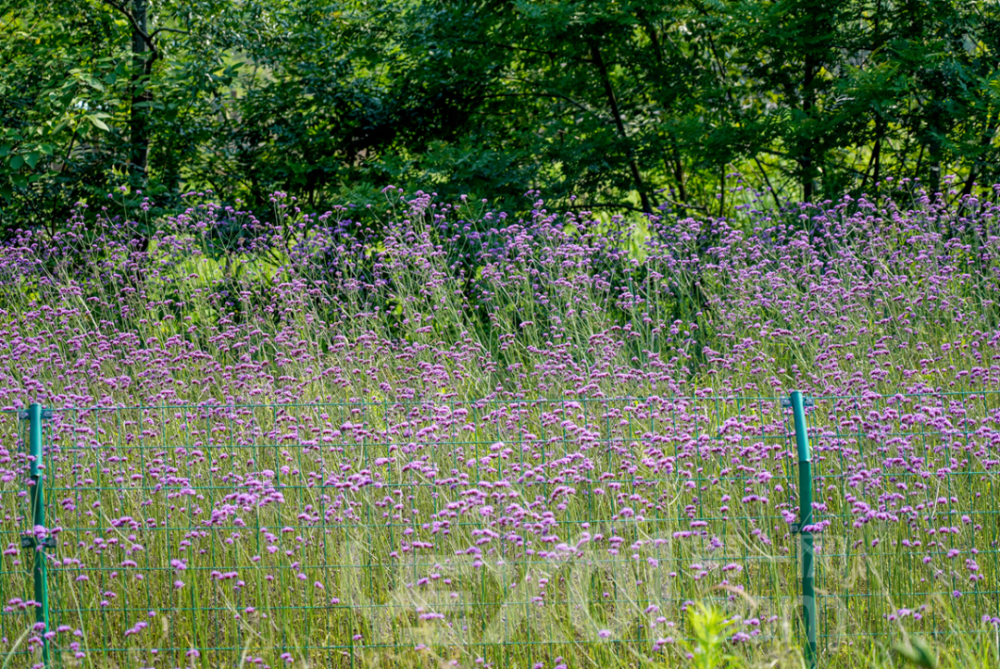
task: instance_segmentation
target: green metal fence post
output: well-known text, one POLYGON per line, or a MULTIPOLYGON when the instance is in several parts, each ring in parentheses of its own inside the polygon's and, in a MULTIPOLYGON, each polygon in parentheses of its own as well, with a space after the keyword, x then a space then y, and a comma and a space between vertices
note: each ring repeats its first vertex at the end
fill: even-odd
POLYGON ((39 536, 36 528, 45 528, 45 511, 42 455, 43 433, 42 429, 43 409, 40 404, 31 404, 28 409, 29 431, 29 493, 33 522, 32 532, 25 545, 34 551, 33 569, 34 597, 36 604, 36 623, 45 626, 38 632, 42 639, 43 662, 46 668, 50 664, 49 641, 45 636, 49 629, 49 613, 47 583, 47 570, 45 548, 51 544, 47 534, 39 536))
POLYGON ((798 459, 799 487, 799 503, 800 509, 798 530, 801 537, 802 583, 802 597, 803 619, 806 636, 806 664, 811 669, 815 669, 817 661, 817 612, 814 582, 815 575, 814 556, 814 542, 810 526, 813 522, 812 517, 813 492, 812 485, 811 456, 805 417, 805 399, 800 391, 792 391, 790 401, 793 412, 794 426, 798 459))

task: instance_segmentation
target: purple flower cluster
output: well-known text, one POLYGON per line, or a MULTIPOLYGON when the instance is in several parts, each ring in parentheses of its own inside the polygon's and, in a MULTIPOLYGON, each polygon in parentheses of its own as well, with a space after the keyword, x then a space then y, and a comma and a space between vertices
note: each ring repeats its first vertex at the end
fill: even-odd
POLYGON ((891 201, 850 200, 771 211, 747 206, 737 219, 610 221, 548 211, 540 199, 526 219, 389 188, 381 227, 355 225, 344 210, 311 217, 279 192, 273 223, 193 194, 187 212, 161 222, 147 244, 135 243, 136 222, 82 205, 57 236, 25 231, 0 247, 0 405, 13 410, 35 400, 55 410, 45 426, 46 527, 31 527, 23 425, 12 412, 0 416, 0 652, 40 652, 44 630, 29 630, 36 610, 23 534, 56 539, 48 559, 51 648, 66 659, 115 656, 149 667, 188 666, 197 657, 245 659, 248 666, 320 666, 381 653, 427 653, 466 665, 496 665, 514 648, 534 667, 576 666, 582 639, 597 649, 625 643, 641 654, 675 653, 692 602, 712 600, 740 622, 734 652, 763 652, 798 604, 798 483, 789 412, 779 402, 794 387, 817 398, 808 415, 816 470, 813 515, 821 628, 826 646, 850 644, 861 630, 885 641, 895 630, 992 629, 1000 615, 995 583, 1000 565, 993 486, 1000 464, 1000 332, 997 206, 969 198, 957 209, 919 200, 906 211, 891 201))

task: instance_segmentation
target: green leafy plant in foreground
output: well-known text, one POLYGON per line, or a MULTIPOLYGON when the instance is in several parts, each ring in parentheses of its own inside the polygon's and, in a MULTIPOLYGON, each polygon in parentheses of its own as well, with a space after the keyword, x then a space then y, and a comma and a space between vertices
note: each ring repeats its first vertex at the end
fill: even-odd
POLYGON ((699 603, 688 609, 688 623, 690 639, 681 644, 691 657, 694 666, 698 669, 711 669, 734 668, 741 666, 739 658, 727 652, 727 645, 736 631, 734 619, 727 619, 724 614, 712 607, 699 603))
POLYGON ((926 642, 919 638, 915 637, 905 642, 896 644, 892 648, 893 652, 901 656, 910 664, 929 669, 937 669, 938 665, 938 661, 936 655, 926 642))

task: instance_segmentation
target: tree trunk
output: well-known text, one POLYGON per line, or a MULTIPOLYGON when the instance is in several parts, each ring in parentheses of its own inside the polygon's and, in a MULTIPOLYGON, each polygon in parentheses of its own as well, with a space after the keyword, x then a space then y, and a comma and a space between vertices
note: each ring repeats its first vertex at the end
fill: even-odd
POLYGON ((133 65, 131 85, 130 132, 130 166, 133 174, 145 178, 147 169, 149 144, 149 128, 148 119, 152 97, 149 87, 149 81, 155 56, 149 47, 148 39, 147 16, 148 4, 147 0, 132 0, 132 14, 135 21, 132 33, 132 55, 133 65))
MULTIPOLYGON (((815 191, 815 174, 816 168, 812 143, 807 137, 804 143, 800 160, 803 183, 803 198, 807 203, 813 199, 815 191)), ((803 110, 807 125, 815 106, 815 92, 813 86, 813 82, 818 68, 814 54, 807 54, 805 61, 805 67, 803 83, 803 110)))
POLYGON ((676 143, 676 139, 671 133, 670 140, 672 151, 672 156, 668 156, 665 151, 663 157, 664 165, 668 173, 672 173, 677 189, 676 193, 677 205, 677 213, 680 218, 686 217, 687 213, 687 197, 684 168, 676 143))
POLYGON ((593 41, 591 45, 591 52, 593 60, 599 71, 615 124, 621 139, 625 143, 628 162, 634 184, 640 196, 643 212, 649 214, 653 213, 649 198, 645 191, 638 166, 631 145, 627 136, 623 122, 609 77, 606 65, 603 60, 597 42, 593 41))
POLYGON ((874 185, 877 189, 880 179, 881 157, 881 147, 884 131, 882 118, 876 111, 875 120, 875 136, 874 143, 869 162, 865 170, 860 186, 860 192, 864 193, 870 174, 874 185))
MULTIPOLYGON (((684 169, 675 135, 670 131, 669 137, 671 152, 671 157, 664 156, 664 164, 667 169, 668 173, 673 173, 674 180, 678 189, 677 193, 679 202, 682 203, 677 213, 682 217, 686 215, 686 209, 683 204, 687 202, 687 198, 684 169)), ((636 14, 646 31, 651 43, 655 60, 658 67, 663 69, 663 51, 656 28, 649 20, 643 10, 640 8, 636 10, 636 14)))
POLYGON ((874 163, 873 170, 873 180, 876 185, 880 183, 881 149, 882 139, 880 135, 876 140, 876 143, 873 150, 873 159, 874 163))
POLYGON ((720 187, 719 210, 719 218, 723 217, 725 209, 726 181, 726 171, 727 165, 722 165, 720 171, 720 187))
POLYGON ((932 202, 937 202, 939 193, 941 188, 941 153, 938 140, 934 139, 929 148, 929 156, 930 160, 929 173, 930 198, 932 202))
POLYGON ((676 139, 671 133, 671 144, 673 156, 674 170, 674 178, 678 187, 678 195, 681 202, 687 202, 687 198, 684 169, 683 164, 677 144, 676 139))

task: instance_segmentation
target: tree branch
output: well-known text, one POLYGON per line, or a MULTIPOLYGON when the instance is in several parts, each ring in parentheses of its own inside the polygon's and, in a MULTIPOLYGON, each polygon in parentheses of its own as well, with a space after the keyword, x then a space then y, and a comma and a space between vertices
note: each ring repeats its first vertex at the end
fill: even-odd
POLYGON ((151 33, 149 37, 151 39, 155 38, 158 33, 163 32, 168 32, 180 34, 185 35, 191 35, 190 31, 183 30, 170 28, 166 27, 161 27, 151 33))
MULTIPOLYGON (((506 96, 529 97, 544 97, 562 100, 583 111, 589 114, 595 115, 600 118, 608 118, 608 116, 600 111, 589 108, 584 104, 573 99, 563 94, 543 91, 529 93, 504 93, 482 96, 485 97, 501 97, 506 96)), ((510 78, 509 81, 532 86, 537 86, 534 82, 527 81, 515 78, 510 78)))
POLYGON ((605 91, 611 113, 621 139, 625 144, 626 156, 635 188, 639 195, 644 213, 652 213, 652 207, 642 181, 638 163, 635 157, 630 140, 625 129, 622 117, 613 89, 607 67, 603 60, 598 43, 594 40, 590 42, 592 58, 598 69, 605 91))
POLYGON ((612 203, 599 203, 597 204, 575 205, 557 207, 560 209, 571 211, 575 211, 597 209, 618 209, 640 213, 646 213, 640 208, 631 205, 612 203))
MULTIPOLYGON (((537 49, 501 44, 483 40, 477 40, 462 38, 451 38, 451 41, 470 44, 495 47, 507 50, 529 52, 548 56, 550 59, 554 60, 560 55, 553 51, 537 49)), ((591 62, 589 58, 578 57, 569 57, 568 60, 583 62, 591 62)))
POLYGON ((771 192, 777 207, 780 209, 781 205, 778 196, 771 183, 766 171, 755 154, 752 158, 760 171, 766 185, 771 192))
POLYGON ((151 35, 142 30, 140 26, 130 11, 125 7, 124 3, 113 0, 103 0, 103 2, 118 11, 127 18, 133 29, 148 46, 152 55, 151 62, 159 58, 159 52, 153 39, 155 32, 151 35))

